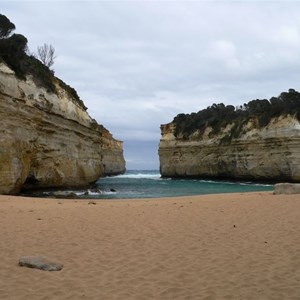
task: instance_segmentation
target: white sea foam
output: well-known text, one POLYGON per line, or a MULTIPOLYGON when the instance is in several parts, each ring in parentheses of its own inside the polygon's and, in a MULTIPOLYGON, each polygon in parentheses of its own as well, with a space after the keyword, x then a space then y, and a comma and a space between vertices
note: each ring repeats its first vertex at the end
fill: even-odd
POLYGON ((238 184, 243 185, 259 186, 271 187, 274 185, 272 184, 259 183, 249 182, 242 182, 238 184))
MULTIPOLYGON (((205 183, 222 184, 235 185, 252 186, 261 186, 270 187, 274 186, 272 184, 260 183, 249 182, 229 181, 223 181, 205 180, 198 180, 201 182, 205 183)), ((195 181, 197 181, 196 179, 195 181)))
POLYGON ((122 178, 139 179, 148 179, 157 180, 161 179, 161 175, 158 173, 152 174, 154 173, 134 173, 132 174, 128 173, 126 174, 114 176, 116 178, 122 178))
POLYGON ((88 189, 87 191, 83 191, 77 192, 79 191, 73 191, 73 193, 74 193, 78 196, 91 196, 108 195, 114 195, 118 193, 115 191, 103 191, 101 190, 95 191, 88 189))
POLYGON ((74 193, 78 196, 86 195, 85 194, 85 192, 81 192, 71 191, 74 193))
POLYGON ((103 194, 103 191, 100 191, 100 190, 96 192, 94 191, 88 190, 87 193, 88 191, 88 195, 93 196, 95 196, 103 194))
POLYGON ((104 191, 100 194, 107 195, 113 195, 117 194, 117 192, 109 191, 104 191))

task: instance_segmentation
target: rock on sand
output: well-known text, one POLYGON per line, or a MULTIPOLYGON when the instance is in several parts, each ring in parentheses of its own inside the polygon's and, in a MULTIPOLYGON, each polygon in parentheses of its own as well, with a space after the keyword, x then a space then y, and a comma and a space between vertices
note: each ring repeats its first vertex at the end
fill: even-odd
POLYGON ((22 266, 30 268, 35 268, 46 271, 59 271, 63 268, 63 264, 58 263, 54 262, 48 258, 44 256, 22 256, 19 261, 19 265, 22 266))

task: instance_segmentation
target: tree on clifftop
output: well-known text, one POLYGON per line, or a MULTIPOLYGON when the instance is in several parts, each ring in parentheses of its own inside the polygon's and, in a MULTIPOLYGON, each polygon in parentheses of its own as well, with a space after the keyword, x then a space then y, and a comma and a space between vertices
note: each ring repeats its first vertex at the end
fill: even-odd
POLYGON ((76 90, 66 84, 61 80, 54 77, 54 71, 50 69, 54 62, 55 57, 54 54, 54 47, 50 45, 45 44, 41 47, 40 54, 40 61, 34 54, 30 54, 27 45, 27 38, 20 34, 11 34, 15 29, 15 25, 4 15, 0 14, 0 63, 4 63, 13 70, 18 78, 25 81, 27 75, 31 75, 34 81, 37 86, 45 88, 48 92, 55 93, 57 92, 55 83, 59 84, 77 103, 82 108, 85 110, 87 109, 82 101, 77 94, 76 90))
POLYGON ((0 41, 0 56, 8 65, 10 67, 16 72, 16 75, 21 77, 24 73, 22 70, 21 62, 26 58, 27 42, 27 38, 20 34, 13 34, 12 36, 5 38, 1 38, 0 41))
POLYGON ((1 14, 0 15, 0 38, 7 38, 11 33, 11 32, 15 30, 15 25, 12 23, 10 21, 7 17, 1 14))
POLYGON ((257 121, 258 128, 262 128, 268 125, 272 118, 276 118, 289 115, 294 116, 300 121, 300 93, 293 89, 289 89, 288 92, 283 92, 277 97, 273 97, 269 100, 265 99, 261 100, 258 99, 252 100, 242 106, 236 108, 230 104, 226 106, 222 103, 213 105, 197 112, 198 113, 184 114, 180 114, 175 117, 172 122, 176 124, 176 136, 180 136, 184 139, 189 139, 192 134, 197 131, 202 134, 208 126, 212 128, 210 135, 217 134, 229 124, 232 124, 230 131, 225 141, 228 142, 234 137, 238 137, 241 133, 245 124, 251 119, 257 121))
POLYGON ((15 29, 15 25, 4 15, 0 14, 0 56, 10 67, 15 68, 17 74, 19 70, 19 61, 27 55, 25 53, 27 49, 27 38, 20 34, 16 34, 10 35, 15 29))
POLYGON ((16 76, 20 79, 26 79, 26 75, 32 75, 34 80, 36 84, 44 87, 51 92, 55 92, 55 87, 52 80, 53 74, 50 70, 37 59, 32 55, 28 55, 27 38, 21 34, 11 34, 15 29, 15 25, 5 16, 0 14, 0 62, 3 61, 15 72, 16 76))
POLYGON ((55 49, 54 48, 51 44, 49 45, 45 43, 43 46, 39 46, 38 49, 38 57, 44 65, 50 69, 50 68, 54 63, 54 59, 56 58, 54 54, 55 53, 55 49))

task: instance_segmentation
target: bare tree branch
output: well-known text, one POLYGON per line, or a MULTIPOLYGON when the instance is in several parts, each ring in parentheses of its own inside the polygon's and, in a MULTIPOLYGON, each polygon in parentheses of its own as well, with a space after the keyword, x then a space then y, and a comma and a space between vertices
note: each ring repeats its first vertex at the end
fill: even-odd
POLYGON ((45 43, 43 46, 39 46, 38 49, 38 57, 42 62, 43 64, 49 68, 54 64, 54 59, 56 58, 54 54, 55 53, 55 49, 54 48, 51 44, 49 45, 45 43))

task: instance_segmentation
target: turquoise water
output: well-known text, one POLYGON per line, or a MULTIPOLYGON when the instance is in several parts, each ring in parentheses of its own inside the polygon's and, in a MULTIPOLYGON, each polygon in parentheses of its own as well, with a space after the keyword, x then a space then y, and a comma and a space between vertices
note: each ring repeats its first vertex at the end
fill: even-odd
POLYGON ((97 181, 96 185, 102 192, 102 193, 90 191, 89 193, 89 197, 108 199, 137 198, 167 197, 191 195, 226 193, 262 191, 268 191, 273 190, 273 185, 268 184, 264 184, 240 182, 220 181, 189 179, 175 179, 161 178, 159 172, 157 171, 138 170, 138 171, 131 170, 122 175, 111 177, 102 178, 97 181))
MULTIPOLYGON (((64 193, 75 193, 79 198, 108 199, 140 198, 169 197, 192 195, 227 193, 262 191, 269 191, 273 190, 273 185, 269 184, 263 184, 247 182, 213 181, 215 180, 185 179, 179 179, 161 178, 161 177, 158 171, 139 170, 137 171, 131 170, 122 175, 110 177, 100 178, 93 187, 87 189, 67 190, 57 191, 64 193)), ((50 190, 43 190, 26 193, 23 195, 42 197, 52 197, 56 191, 50 190)))

